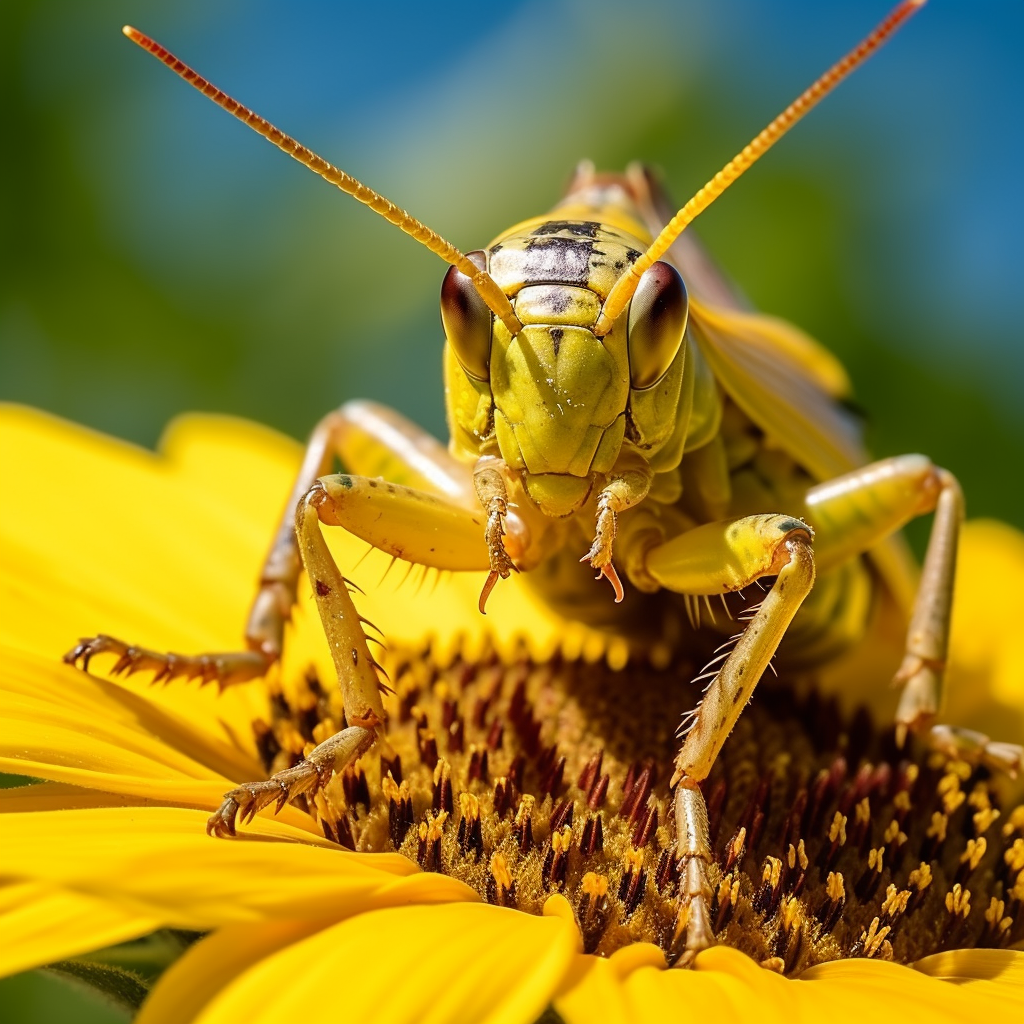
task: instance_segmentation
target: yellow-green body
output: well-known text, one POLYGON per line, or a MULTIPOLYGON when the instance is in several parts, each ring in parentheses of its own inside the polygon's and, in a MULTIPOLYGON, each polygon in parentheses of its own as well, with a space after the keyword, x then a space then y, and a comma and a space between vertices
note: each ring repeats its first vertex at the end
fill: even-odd
MULTIPOLYGON (((687 279, 687 248, 676 261, 690 292, 690 317, 684 340, 665 375, 652 388, 631 389, 625 316, 601 339, 591 332, 612 285, 648 245, 658 226, 655 192, 644 196, 637 174, 586 180, 549 214, 522 222, 497 237, 487 248, 487 270, 509 297, 524 329, 515 337, 497 320, 493 329, 489 382, 466 375, 449 344, 444 355, 451 454, 470 465, 485 454, 500 457, 519 479, 508 496, 513 506, 506 544, 535 587, 563 614, 606 627, 652 621, 652 605, 635 592, 619 607, 579 561, 592 542, 596 494, 611 472, 639 459, 654 472, 647 498, 618 516, 615 557, 635 588, 649 593, 662 589, 643 562, 651 538, 672 538, 714 521, 779 512, 814 523, 806 493, 817 483, 866 463, 851 422, 835 400, 846 388, 845 374, 830 354, 788 325, 732 307, 715 309, 703 304, 700 283, 687 279), (731 373, 730 354, 717 352, 707 333, 722 329, 723 317, 758 332, 750 357, 775 356, 788 387, 774 394, 768 384, 745 402, 755 370, 731 373), (826 405, 831 417, 814 432, 804 431, 802 423, 826 405), (797 421, 797 430, 769 431, 778 422, 797 421), (809 408, 796 404, 801 391, 810 395, 809 408)), ((904 608, 913 591, 913 571, 899 541, 879 535, 880 552, 874 570, 845 548, 846 518, 841 529, 825 529, 816 546, 830 550, 826 566, 802 612, 801 646, 822 656, 840 648, 864 632, 879 574, 904 608)), ((763 539, 734 529, 733 541, 753 545, 732 574, 712 571, 728 563, 728 538, 711 530, 701 564, 692 562, 671 588, 689 595, 718 594, 745 587, 764 555, 763 539)))

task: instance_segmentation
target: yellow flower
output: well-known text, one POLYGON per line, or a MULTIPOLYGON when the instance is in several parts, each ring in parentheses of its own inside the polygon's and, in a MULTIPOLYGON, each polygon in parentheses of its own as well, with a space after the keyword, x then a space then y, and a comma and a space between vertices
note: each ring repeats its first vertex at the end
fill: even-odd
MULTIPOLYGON (((231 785, 265 776, 269 765, 298 753, 340 713, 318 681, 332 679, 330 661, 307 600, 295 612, 283 667, 267 682, 236 686, 223 693, 180 682, 154 687, 135 677, 109 681, 62 664, 59 657, 78 636, 103 631, 165 650, 230 650, 236 643, 255 575, 301 453, 296 445, 262 428, 225 418, 193 417, 172 423, 158 456, 23 409, 0 412, 4 443, 0 641, 3 645, 1 769, 47 781, 3 793, 0 968, 9 973, 85 953, 168 926, 208 933, 163 975, 137 1018, 141 1023, 305 1019, 531 1022, 551 1004, 565 1021, 772 1019, 1014 1019, 1024 1007, 1024 953, 1003 949, 947 949, 905 967, 878 957, 959 935, 995 941, 1010 911, 1024 915, 1024 814, 1001 811, 988 785, 957 764, 938 770, 935 791, 953 822, 975 821, 945 895, 918 870, 915 881, 858 897, 881 879, 884 853, 866 850, 874 823, 863 801, 823 829, 862 874, 848 877, 850 902, 815 905, 780 892, 797 877, 768 855, 760 889, 753 893, 737 863, 717 901, 728 939, 765 954, 763 964, 725 943, 698 956, 694 971, 669 970, 654 937, 660 904, 650 880, 628 922, 592 924, 646 870, 640 832, 657 833, 657 817, 606 816, 606 845, 625 852, 615 896, 607 872, 589 871, 572 891, 559 881, 559 856, 581 840, 582 820, 566 820, 557 752, 538 752, 538 824, 550 834, 543 849, 512 816, 483 823, 472 786, 451 788, 450 771, 498 787, 468 737, 485 722, 498 735, 490 749, 495 766, 502 741, 482 695, 511 675, 535 704, 509 713, 520 744, 537 746, 551 715, 582 750, 589 739, 578 716, 592 712, 605 668, 584 669, 588 660, 622 660, 595 635, 559 622, 513 585, 497 589, 483 634, 476 610, 477 578, 368 588, 359 609, 386 630, 396 667, 395 748, 406 735, 405 785, 432 786, 438 805, 406 817, 400 765, 380 780, 361 767, 317 797, 313 817, 294 805, 258 817, 229 842, 207 837, 204 820, 231 785), (567 664, 577 693, 544 711, 535 676, 555 673, 567 664), (947 937, 908 938, 891 930, 902 915, 927 913, 947 937), (498 851, 498 841, 528 850, 517 874, 498 851), (445 735, 416 702, 446 709, 445 735), (845 941, 860 957, 827 961, 845 941), (777 973, 815 962, 795 980, 777 973)), ((1013 738, 1019 731, 1024 671, 1010 588, 1024 569, 1024 540, 999 524, 974 524, 965 531, 954 644, 957 674, 974 683, 955 720, 1013 738)), ((777 744, 768 781, 786 778, 810 744, 762 718, 754 747, 777 744)), ((895 821, 881 824, 890 853, 941 841, 895 821)), ((363 546, 331 530, 340 565, 355 565, 363 546)), ((916 771, 889 787, 909 807, 916 771)), ((831 901, 844 886, 838 869, 819 889, 831 901)), ((742 848, 739 830, 720 836, 719 848, 742 848)), ((371 557, 355 575, 371 583, 379 570, 371 557)), ((720 817, 738 822, 744 811, 725 802, 720 817)), ((739 773, 764 755, 732 756, 739 773)), ((759 693, 744 720, 772 701, 759 693)), ((639 782, 626 777, 623 807, 639 782)))

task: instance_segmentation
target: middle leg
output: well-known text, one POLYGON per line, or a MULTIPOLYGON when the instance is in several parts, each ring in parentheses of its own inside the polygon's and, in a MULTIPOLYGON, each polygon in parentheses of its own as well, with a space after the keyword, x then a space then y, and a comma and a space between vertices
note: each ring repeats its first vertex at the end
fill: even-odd
POLYGON ((951 625, 958 534, 964 512, 962 492, 954 476, 921 455, 902 455, 877 462, 812 488, 806 495, 807 514, 816 531, 815 549, 820 569, 827 569, 869 550, 914 517, 932 512, 934 517, 919 586, 913 600, 903 660, 893 682, 902 690, 896 712, 897 740, 901 746, 910 732, 918 733, 933 749, 1015 775, 1024 764, 1024 749, 1018 744, 991 741, 987 736, 955 726, 936 724, 942 708, 943 685, 951 625))
POLYGON ((181 677, 217 683, 221 689, 264 675, 281 656, 285 626, 296 599, 297 583, 301 573, 300 550, 294 524, 295 508, 316 480, 329 472, 336 458, 352 472, 377 476, 428 492, 464 509, 477 507, 469 470, 457 462, 440 442, 393 410, 368 401, 352 401, 324 417, 310 435, 303 461, 260 574, 258 586, 245 627, 245 650, 187 655, 152 650, 103 634, 82 639, 63 659, 88 671, 91 659, 100 653, 117 655, 112 674, 153 671, 155 683, 181 677))

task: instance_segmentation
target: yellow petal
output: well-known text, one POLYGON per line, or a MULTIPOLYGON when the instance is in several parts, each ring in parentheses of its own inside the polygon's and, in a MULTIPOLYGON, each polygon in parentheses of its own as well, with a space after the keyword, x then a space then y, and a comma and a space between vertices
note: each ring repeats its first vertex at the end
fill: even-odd
MULTIPOLYGON (((562 985, 553 1000, 555 1010, 566 1024, 593 1024, 598 1021, 604 1024, 630 1024, 635 1018, 619 976, 608 960, 594 956, 576 956, 562 981, 562 985)), ((670 1019, 666 1014, 652 1020, 670 1019)))
MULTIPOLYGON (((11 649, 3 649, 4 672, 0 681, 0 767, 7 771, 165 802, 214 809, 234 783, 260 777, 264 771, 259 763, 201 725, 192 724, 173 712, 161 710, 116 684, 83 675, 72 668, 11 649)), ((308 816, 290 807, 284 811, 285 819, 307 829, 316 828, 308 816)))
POLYGON ((555 1009, 567 1024, 592 1024, 595 1020, 606 1024, 630 1024, 634 1021, 663 1019, 667 1014, 644 1018, 638 1017, 639 1009, 631 1003, 622 980, 642 967, 652 967, 661 970, 665 968, 665 958, 660 948, 649 943, 635 943, 616 951, 609 959, 593 956, 576 956, 564 979, 554 1000, 555 1009))
MULTIPOLYGON (((966 985, 939 980, 923 971, 886 962, 857 959, 830 962, 810 969, 793 984, 794 998, 808 1016, 812 1007, 833 1007, 840 1020, 861 1021, 883 1013, 892 1020, 926 1020, 937 1023, 962 1024, 966 1020, 989 1020, 1018 1019, 1024 1011, 1024 988, 1012 982, 1013 971, 1005 964, 1008 983, 976 981, 966 985)), ((980 969, 988 956, 972 958, 974 966, 980 969)), ((1012 958, 1024 958, 1024 953, 1009 953, 1012 958)), ((971 961, 963 960, 960 968, 970 967, 971 961)), ((986 955, 991 951, 972 951, 986 955)))
POLYGON ((194 1020, 206 1004, 238 975, 278 950, 302 939, 326 926, 322 921, 273 921, 254 924, 225 926, 193 945, 163 975, 135 1018, 135 1024, 185 1024, 194 1020))
POLYGON ((124 795, 108 793, 60 783, 37 783, 4 789, 0 797, 0 813, 61 810, 81 808, 138 806, 140 802, 124 795))
POLYGON ((670 1007, 684 1006, 698 1018, 707 1018, 718 1012, 725 1019, 742 1020, 756 1015, 759 1024, 789 1024, 792 1018, 785 996, 788 981, 773 972, 762 968, 747 956, 727 947, 716 947, 700 955, 691 971, 666 970, 644 967, 627 976, 623 981, 628 997, 639 1013, 638 1020, 655 1019, 654 1014, 670 1012, 670 1007))
POLYGON ((258 963, 231 983, 196 1019, 207 1024, 243 1021, 259 1024, 305 1019, 322 1010, 327 993, 333 1011, 348 1024, 384 1022, 388 1024, 440 1024, 459 1020, 491 1024, 530 1024, 540 1015, 574 956, 578 935, 575 927, 557 916, 538 917, 478 903, 432 907, 400 907, 360 914, 290 946, 258 963))
POLYGON ((21 593, 4 592, 2 638, 43 654, 60 655, 77 634, 103 631, 126 634, 141 642, 158 637, 177 649, 219 649, 236 641, 255 576, 281 503, 260 491, 268 485, 261 476, 245 483, 258 497, 250 506, 242 497, 229 509, 212 502, 199 486, 184 487, 170 460, 30 410, 8 407, 3 410, 5 499, 0 517, 6 575, 21 593), (203 614, 195 615, 197 600, 202 604, 203 614))
POLYGON ((958 554, 957 587, 953 608, 946 719, 981 729, 1002 740, 1016 740, 1024 733, 1024 635, 1019 626, 1019 581, 1024 575, 1024 535, 1006 524, 990 520, 976 520, 964 525, 958 554))
POLYGON ((0 890, 0 934, 4 935, 0 948, 0 976, 4 976, 142 936, 158 928, 160 923, 156 918, 124 908, 86 894, 52 888, 43 884, 30 882, 10 885, 0 890))
POLYGON ((256 819, 241 838, 230 841, 210 838, 204 833, 206 813, 164 806, 135 808, 104 808, 0 815, 4 873, 15 880, 41 882, 100 897, 158 918, 163 925, 206 930, 226 923, 353 914, 370 907, 478 899, 474 891, 448 876, 421 873, 415 864, 398 854, 354 854, 272 819, 256 819), (69 837, 73 837, 73 856, 68 855, 69 837))
POLYGON ((688 1020, 754 1020, 771 1024, 793 1021, 781 997, 786 990, 787 980, 763 969, 739 951, 719 946, 700 955, 693 970, 666 970, 664 958, 656 948, 646 944, 638 954, 625 951, 606 960, 595 957, 579 957, 554 1001, 555 1008, 568 1024, 605 1020, 625 1024, 678 1019, 684 1011, 688 1020))
POLYGON ((953 982, 974 994, 984 995, 993 999, 1007 1001, 1006 1016, 1010 1019, 1024 1015, 1024 950, 962 949, 943 952, 924 958, 913 965, 914 969, 931 977, 953 982))
POLYGON ((888 963, 861 959, 831 962, 809 970, 797 980, 789 980, 762 968, 743 954, 726 947, 716 947, 698 956, 694 970, 661 970, 656 963, 639 956, 633 964, 617 955, 606 961, 593 957, 578 957, 555 1000, 555 1008, 568 1024, 582 1024, 596 1020, 625 1023, 677 1019, 683 1006, 688 1019, 756 1020, 760 1022, 862 1022, 880 1019, 946 1021, 1016 1019, 1024 1008, 1024 953, 983 950, 941 954, 921 962, 917 970, 888 963), (957 986, 936 980, 939 976, 957 981, 957 986))
POLYGON ((303 447, 294 440, 266 426, 236 417, 212 414, 186 414, 173 419, 165 429, 158 445, 159 453, 182 483, 201 492, 212 507, 231 510, 232 519, 237 516, 261 526, 280 515, 302 457, 303 447))
POLYGON ((193 707, 193 711, 207 712, 186 716, 173 707, 158 707, 151 699, 160 689, 148 686, 139 694, 118 683, 96 679, 56 660, 6 647, 0 647, 0 664, 4 665, 0 682, 0 700, 5 708, 15 702, 27 709, 51 708, 51 713, 65 721, 76 720, 80 731, 91 732, 106 725, 120 730, 119 735, 125 742, 170 765, 186 755, 190 762, 199 762, 221 777, 250 780, 263 770, 255 752, 249 722, 241 738, 226 729, 223 721, 224 705, 211 690, 203 708, 193 707), (239 739, 247 740, 240 749, 239 739))
MULTIPOLYGON (((2 696, 3 728, 0 732, 0 749, 5 757, 20 757, 45 763, 93 765, 100 769, 122 774, 136 774, 164 778, 180 777, 225 781, 224 777, 178 751, 175 747, 131 726, 86 714, 36 696, 14 697, 7 691, 2 696)), ((53 671, 48 665, 42 671, 53 671)))

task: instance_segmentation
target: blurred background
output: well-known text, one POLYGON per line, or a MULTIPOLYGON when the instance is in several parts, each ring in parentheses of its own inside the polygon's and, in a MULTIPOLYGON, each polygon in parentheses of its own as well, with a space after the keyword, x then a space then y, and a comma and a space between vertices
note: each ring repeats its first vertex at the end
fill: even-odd
MULTIPOLYGON (((301 438, 325 411, 354 396, 385 400, 444 437, 437 294, 445 266, 436 258, 257 138, 120 36, 126 20, 152 35, 237 98, 412 212, 465 250, 481 246, 511 223, 549 208, 580 157, 613 170, 636 158, 657 166, 680 203, 886 12, 889 0, 820 3, 809 0, 514 0, 498 5, 449 0, 444 5, 110 0, 5 0, 0 16, 0 72, 5 144, 0 159, 0 398, 33 404, 150 447, 175 413, 197 409, 243 414, 301 438)), ((960 476, 972 515, 993 515, 1024 526, 1024 407, 1022 127, 1024 8, 1018 0, 934 1, 894 40, 698 221, 698 234, 759 308, 799 323, 840 355, 851 373, 876 455, 922 450, 960 476)), ((0 986, 0 1022, 121 1020, 38 974, 0 986)))

